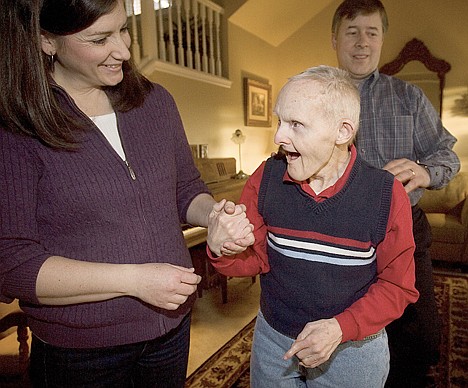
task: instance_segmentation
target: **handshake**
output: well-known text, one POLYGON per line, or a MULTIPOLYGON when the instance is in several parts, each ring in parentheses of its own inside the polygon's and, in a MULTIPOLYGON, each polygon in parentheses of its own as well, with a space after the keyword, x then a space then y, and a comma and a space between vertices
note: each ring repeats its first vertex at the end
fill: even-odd
POLYGON ((212 210, 209 215, 208 222, 208 230, 207 243, 212 253, 218 256, 226 255, 227 256, 234 255, 242 252, 255 242, 255 238, 253 233, 254 227, 247 218, 245 205, 241 204, 237 205, 230 201, 224 199, 214 205, 212 210))

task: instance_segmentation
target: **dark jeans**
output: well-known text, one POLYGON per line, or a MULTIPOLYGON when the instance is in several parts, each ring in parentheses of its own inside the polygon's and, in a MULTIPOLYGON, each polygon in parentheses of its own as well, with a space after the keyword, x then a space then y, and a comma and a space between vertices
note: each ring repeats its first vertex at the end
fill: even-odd
POLYGON ((414 304, 409 305, 401 318, 393 322, 386 328, 389 340, 390 356, 390 372, 385 388, 393 387, 404 388, 426 387, 426 375, 430 366, 436 364, 439 358, 440 336, 440 319, 435 301, 434 286, 431 257, 428 250, 431 243, 431 233, 430 226, 423 211, 417 205, 413 207, 413 230, 416 246, 415 255, 416 287, 420 294, 418 301, 414 304))
POLYGON ((161 337, 148 341, 132 344, 102 348, 88 349, 71 349, 52 346, 45 343, 33 336, 31 355, 31 378, 34 387, 110 387, 114 388, 133 387, 149 387, 182 388, 185 382, 188 360, 190 333, 190 316, 186 316, 178 327, 161 337))

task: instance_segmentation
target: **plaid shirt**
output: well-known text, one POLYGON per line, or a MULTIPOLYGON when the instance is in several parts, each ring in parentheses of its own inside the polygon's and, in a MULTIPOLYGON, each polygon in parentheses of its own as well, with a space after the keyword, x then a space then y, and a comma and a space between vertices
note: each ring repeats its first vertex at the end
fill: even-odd
MULTIPOLYGON (((437 189, 445 186, 459 170, 460 166, 459 159, 452 149, 457 139, 443 127, 438 114, 428 99, 418 87, 393 77, 381 74, 376 70, 372 75, 360 84, 361 104, 361 114, 360 125, 356 140, 356 146, 360 156, 374 166, 382 168, 392 160, 404 158, 426 165, 431 178, 430 189, 437 189)), ((411 204, 415 205, 424 193, 422 188, 409 193, 411 204)))

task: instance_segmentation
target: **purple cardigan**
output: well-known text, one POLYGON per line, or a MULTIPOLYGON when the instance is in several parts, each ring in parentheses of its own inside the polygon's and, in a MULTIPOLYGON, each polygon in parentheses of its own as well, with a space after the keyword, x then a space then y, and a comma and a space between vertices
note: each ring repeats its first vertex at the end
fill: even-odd
MULTIPOLYGON (((132 297, 121 297, 101 302, 62 306, 40 306, 35 293, 38 270, 49 256, 58 255, 79 260, 97 262, 128 263, 167 262, 186 267, 193 266, 179 225, 185 221, 187 208, 195 196, 208 190, 195 167, 176 105, 169 93, 159 85, 155 85, 143 106, 124 113, 117 112, 117 121, 123 145, 128 161, 136 176, 133 180, 129 168, 90 120, 90 130, 83 135, 79 151, 57 151, 43 145, 35 139, 10 133, 0 127, 0 301, 7 302, 14 298, 20 299, 24 310, 30 315, 30 328, 39 338, 53 345, 67 347, 98 347, 132 343, 152 339, 162 335, 178 325, 191 308, 193 297, 175 312, 154 308, 132 297)), ((65 109, 82 115, 66 93, 61 88, 56 88, 55 93, 65 109)))

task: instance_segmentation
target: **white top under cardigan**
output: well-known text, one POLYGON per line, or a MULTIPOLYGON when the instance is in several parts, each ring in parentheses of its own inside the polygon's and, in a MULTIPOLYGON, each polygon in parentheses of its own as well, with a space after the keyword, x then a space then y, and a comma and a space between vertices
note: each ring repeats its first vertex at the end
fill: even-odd
POLYGON ((120 157, 125 161, 126 157, 123 148, 117 127, 116 116, 114 112, 108 114, 90 117, 91 119, 100 130, 120 157))

